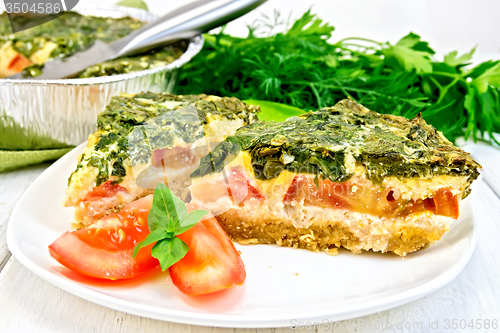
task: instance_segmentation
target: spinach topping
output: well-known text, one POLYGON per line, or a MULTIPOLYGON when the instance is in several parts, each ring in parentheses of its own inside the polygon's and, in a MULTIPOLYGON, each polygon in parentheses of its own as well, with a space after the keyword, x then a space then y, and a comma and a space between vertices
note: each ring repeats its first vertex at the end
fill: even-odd
POLYGON ((73 175, 81 170, 84 166, 89 165, 97 168, 96 186, 100 185, 111 178, 114 182, 120 183, 126 175, 127 166, 134 166, 139 163, 146 163, 151 159, 153 151, 158 149, 171 148, 176 144, 176 140, 181 140, 187 143, 192 143, 204 136, 203 126, 209 122, 211 117, 223 117, 229 119, 243 119, 246 124, 257 121, 258 107, 248 105, 235 98, 216 98, 205 95, 193 95, 179 96, 168 94, 142 93, 134 95, 127 95, 113 97, 105 110, 98 115, 97 124, 97 132, 93 135, 96 140, 94 146, 84 152, 77 168, 69 178, 70 184, 73 175))
POLYGON ((249 152, 255 177, 263 180, 277 177, 283 170, 299 173, 314 174, 318 177, 336 182, 345 182, 353 176, 346 166, 348 155, 366 167, 366 177, 378 184, 386 177, 395 176, 400 178, 423 177, 427 178, 436 175, 468 176, 471 183, 478 175, 478 164, 465 152, 456 147, 433 127, 429 125, 419 116, 411 120, 401 117, 380 114, 370 111, 352 100, 344 100, 333 106, 291 118, 283 122, 257 122, 238 129, 234 136, 229 137, 201 160, 200 165, 190 176, 199 177, 215 172, 220 172, 241 150, 249 152))

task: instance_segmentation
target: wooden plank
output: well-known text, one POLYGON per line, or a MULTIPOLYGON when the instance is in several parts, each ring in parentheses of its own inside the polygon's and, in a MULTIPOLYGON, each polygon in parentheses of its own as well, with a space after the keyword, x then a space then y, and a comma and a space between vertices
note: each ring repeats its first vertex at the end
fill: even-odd
POLYGON ((38 165, 10 172, 0 173, 0 271, 2 270, 10 256, 6 242, 6 231, 9 218, 14 207, 20 197, 28 187, 50 164, 48 163, 38 165))
MULTIPOLYGON (((469 263, 458 277, 448 285, 426 297, 394 309, 355 319, 351 321, 318 325, 313 330, 320 332, 355 332, 354 320, 359 322, 356 332, 365 332, 384 331, 373 328, 383 325, 390 331, 436 332, 444 330, 445 320, 498 319, 500 314, 500 305, 497 301, 500 297, 500 267, 498 263, 498 236, 500 232, 500 201, 483 181, 479 181, 473 191, 472 199, 478 225, 478 245, 469 263), (412 325, 417 329, 396 329, 397 324, 412 325), (439 322, 441 330, 429 328, 429 323, 439 322)), ((0 275, 0 332, 127 332, 211 333, 253 333, 288 333, 300 331, 310 332, 310 329, 294 330, 290 328, 268 329, 225 329, 177 324, 144 318, 108 309, 81 299, 66 292, 37 277, 12 257, 0 275)), ((338 289, 343 286, 333 286, 338 289)))

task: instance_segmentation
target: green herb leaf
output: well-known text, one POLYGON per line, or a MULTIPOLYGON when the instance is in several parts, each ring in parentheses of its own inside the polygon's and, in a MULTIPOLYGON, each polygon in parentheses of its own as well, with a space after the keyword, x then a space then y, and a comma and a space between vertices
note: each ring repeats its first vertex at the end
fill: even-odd
POLYGON ((465 138, 466 140, 471 136, 471 134, 475 141, 477 138, 477 133, 475 129, 475 120, 477 109, 477 102, 475 97, 476 95, 473 89, 469 89, 469 91, 465 98, 464 105, 465 109, 468 111, 469 117, 465 134, 465 138))
POLYGON ((160 263, 161 269, 164 271, 174 264, 180 260, 186 255, 189 250, 189 248, 182 240, 177 237, 172 238, 166 238, 157 242, 153 248, 151 252, 152 256, 158 259, 160 263))
POLYGON ((290 29, 287 34, 291 36, 312 37, 320 38, 325 39, 329 38, 334 29, 334 28, 321 20, 314 15, 310 13, 309 9, 303 16, 296 21, 290 29))
POLYGON ((488 86, 491 85, 496 87, 500 87, 500 62, 492 63, 494 64, 471 82, 477 88, 479 93, 484 93, 488 90, 488 86))
POLYGON ((205 216, 206 216, 209 212, 205 210, 195 210, 186 215, 181 221, 180 223, 180 227, 175 231, 175 235, 178 235, 183 233, 195 225, 205 216))
POLYGON ((476 50, 476 48, 474 48, 468 53, 464 54, 461 56, 457 58, 458 52, 456 51, 451 52, 444 56, 444 63, 450 66, 451 67, 464 66, 468 64, 476 50))
POLYGON ((430 49, 425 42, 421 42, 419 36, 411 33, 399 41, 394 45, 383 51, 382 51, 387 60, 393 58, 408 72, 414 70, 418 73, 427 73, 432 72, 432 62, 429 57, 435 52, 430 49))
POLYGON ((134 249, 133 254, 134 259, 140 249, 160 240, 167 238, 172 238, 174 235, 170 232, 164 229, 157 229, 152 232, 142 241, 137 244, 134 249))
POLYGON ((170 189, 163 184, 158 183, 154 193, 152 207, 148 215, 148 225, 150 233, 147 237, 136 245, 133 251, 134 259, 140 249, 156 242, 151 251, 151 255, 159 260, 163 271, 165 270, 185 256, 189 249, 187 245, 176 236, 183 233, 198 223, 209 212, 205 210, 195 210, 187 214, 187 207, 180 199, 176 197, 170 189))
MULTIPOLYGON (((286 32, 272 33, 284 29, 274 29, 288 24, 276 13, 274 18, 264 17, 251 26, 247 38, 232 37, 221 31, 204 37, 206 41, 201 52, 180 70, 176 91, 180 94, 203 93, 222 96, 232 96, 260 105, 263 111, 258 117, 262 120, 285 120, 292 112, 280 111, 272 105, 267 110, 264 101, 281 103, 306 111, 334 105, 340 100, 350 97, 372 110, 411 118, 421 113, 424 119, 452 141, 466 133, 476 138, 492 129, 500 132, 500 103, 493 103, 500 90, 500 61, 488 61, 471 69, 467 68, 475 50, 459 56, 457 52, 450 52, 442 62, 435 60, 432 48, 416 34, 410 33, 394 45, 359 37, 345 38, 333 43, 333 29, 308 10, 286 32), (262 33, 262 28, 267 28, 267 35, 262 33)), ((226 156, 214 154, 201 162, 206 171, 214 169, 226 156)), ((237 150, 235 145, 227 142, 227 150, 231 155, 237 150)))
MULTIPOLYGON (((149 216, 148 217, 148 225, 151 231, 157 228, 158 223, 164 223, 163 221, 167 220, 171 221, 170 224, 178 224, 183 217, 187 215, 187 209, 185 204, 177 197, 173 193, 165 184, 158 183, 154 193, 153 202, 153 207, 152 212, 154 217, 152 220, 153 225, 150 225, 149 216)), ((175 230, 176 228, 172 229, 175 230)))

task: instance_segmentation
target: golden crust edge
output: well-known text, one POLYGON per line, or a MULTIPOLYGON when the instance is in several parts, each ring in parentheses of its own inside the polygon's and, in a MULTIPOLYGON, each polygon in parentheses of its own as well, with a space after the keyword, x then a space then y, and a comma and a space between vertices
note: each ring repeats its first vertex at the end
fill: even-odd
POLYGON ((449 226, 434 222, 435 215, 420 216, 419 219, 425 219, 427 227, 411 225, 403 223, 390 234, 387 240, 383 240, 384 236, 370 241, 364 241, 340 221, 334 220, 323 220, 305 227, 296 227, 288 221, 280 219, 261 219, 257 222, 252 221, 235 209, 231 209, 216 216, 220 224, 232 240, 243 245, 252 244, 275 244, 280 246, 305 249, 316 252, 324 251, 335 255, 339 248, 344 248, 356 254, 367 251, 386 253, 391 252, 403 257, 410 253, 420 250, 439 240, 449 230, 449 226))

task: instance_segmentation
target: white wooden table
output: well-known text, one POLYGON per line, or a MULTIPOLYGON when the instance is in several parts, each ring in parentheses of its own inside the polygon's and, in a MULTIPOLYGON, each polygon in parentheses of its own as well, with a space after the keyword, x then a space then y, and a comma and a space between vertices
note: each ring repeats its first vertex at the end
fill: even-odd
MULTIPOLYGON (((0 174, 0 332, 10 333, 27 332, 223 332, 292 332, 291 328, 249 330, 241 329, 227 329, 177 324, 144 318, 105 308, 74 296, 54 286, 35 275, 25 268, 11 255, 6 246, 5 233, 9 217, 16 202, 29 185, 47 168, 48 163, 16 171, 0 174)), ((453 320, 500 319, 500 199, 486 183, 498 183, 500 179, 500 149, 477 145, 469 145, 465 148, 474 153, 484 167, 483 179, 478 181, 471 195, 478 229, 478 241, 476 249, 470 261, 457 278, 443 288, 424 298, 390 310, 357 319, 372 324, 372 328, 358 326, 357 332, 382 332, 375 325, 384 325, 389 332, 438 332, 429 328, 429 322, 439 321, 441 329, 446 320, 453 320), (417 327, 418 323, 422 323, 423 330, 399 329, 398 324, 402 327, 417 327)), ((346 321, 341 332, 354 332, 355 328, 346 321)), ((334 330, 318 328, 320 332, 334 330)), ((451 332, 452 330, 438 330, 451 332)))

